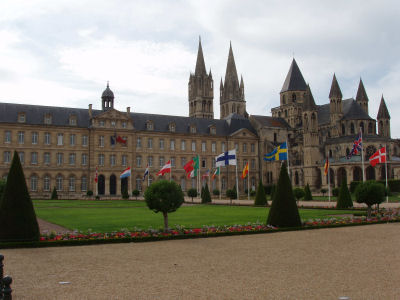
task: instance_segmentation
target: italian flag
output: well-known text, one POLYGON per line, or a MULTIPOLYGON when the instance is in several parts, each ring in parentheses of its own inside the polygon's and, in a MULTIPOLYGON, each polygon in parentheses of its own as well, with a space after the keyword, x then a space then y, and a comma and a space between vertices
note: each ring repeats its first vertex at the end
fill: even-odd
POLYGON ((216 168, 216 169, 213 174, 212 177, 212 179, 215 179, 216 176, 220 174, 220 167, 216 168))

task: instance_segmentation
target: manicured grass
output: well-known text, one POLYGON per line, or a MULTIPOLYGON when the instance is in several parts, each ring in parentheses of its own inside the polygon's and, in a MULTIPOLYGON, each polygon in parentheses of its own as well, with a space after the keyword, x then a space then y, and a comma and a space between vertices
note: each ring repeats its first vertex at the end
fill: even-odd
MULTIPOLYGON (((389 197, 389 202, 392 203, 396 203, 400 202, 400 196, 398 193, 394 194, 394 193, 390 196, 389 197)), ((313 201, 324 201, 328 202, 329 200, 328 196, 313 196, 313 201)), ((331 202, 336 202, 337 200, 337 198, 333 196, 331 196, 331 202)), ((354 194, 351 194, 352 199, 354 203, 356 202, 354 194)), ((384 202, 385 204, 386 202, 386 196, 384 202)))
MULTIPOLYGON (((157 214, 149 210, 143 201, 90 201, 68 200, 33 200, 37 216, 49 222, 54 223, 73 230, 75 229, 86 232, 89 229, 96 232, 105 232, 118 231, 124 228, 131 230, 135 228, 146 229, 150 227, 158 229, 163 227, 163 219, 160 213, 157 214)), ((194 228, 202 227, 204 225, 228 225, 243 224, 259 222, 265 223, 270 208, 239 206, 207 205, 195 205, 193 206, 184 206, 180 208, 176 212, 169 214, 169 223, 171 228, 177 225, 194 228)), ((331 215, 340 214, 349 214, 353 213, 345 210, 304 209, 299 209, 302 220, 314 218, 325 218, 331 215)))

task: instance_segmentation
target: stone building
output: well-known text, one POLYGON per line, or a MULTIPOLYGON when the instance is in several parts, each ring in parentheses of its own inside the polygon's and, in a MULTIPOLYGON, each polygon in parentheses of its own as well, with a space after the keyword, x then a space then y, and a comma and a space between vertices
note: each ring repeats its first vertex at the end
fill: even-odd
MULTIPOLYGON (((157 179, 155 173, 170 159, 172 166, 171 178, 185 190, 196 185, 196 180, 187 178, 183 168, 184 164, 198 154, 201 162, 201 175, 215 166, 214 158, 221 153, 236 148, 238 155, 238 168, 239 174, 248 161, 250 168, 250 186, 254 189, 260 177, 265 185, 276 183, 281 162, 263 162, 263 155, 284 141, 288 140, 291 176, 293 184, 299 186, 309 183, 314 190, 326 187, 327 182, 323 172, 324 158, 330 156, 332 185, 336 185, 345 174, 348 182, 362 179, 360 156, 353 156, 349 161, 345 157, 351 148, 359 127, 364 131, 365 160, 382 145, 387 145, 389 156, 389 177, 397 177, 400 163, 398 142, 390 138, 390 115, 382 96, 377 118, 378 128, 376 132, 376 121, 368 115, 369 100, 361 79, 356 99, 344 99, 334 74, 328 104, 316 105, 310 88, 306 83, 294 59, 280 93, 280 105, 272 109, 272 116, 248 115, 246 108, 243 78, 239 81, 231 44, 229 48, 225 80, 220 82, 220 119, 214 119, 214 86, 211 70, 207 73, 201 42, 199 41, 195 72, 190 74, 188 86, 189 117, 163 115, 132 112, 129 107, 124 112, 114 109, 115 97, 108 84, 101 96, 101 109, 97 110, 90 103, 87 109, 20 104, 0 103, 0 176, 6 178, 14 150, 18 152, 22 162, 28 186, 33 197, 49 197, 54 186, 62 198, 80 198, 90 190, 106 197, 120 197, 123 185, 127 185, 129 191, 146 189, 147 181, 142 180, 147 164, 150 169, 150 182, 157 179), (119 175, 127 167, 132 167, 132 177, 120 180, 119 175), (98 183, 93 182, 97 169, 98 183)), ((223 167, 220 175, 222 191, 235 185, 235 166, 223 167)), ((366 179, 383 178, 382 166, 370 167, 366 164, 366 179)), ((239 181, 239 189, 242 194, 247 187, 247 179, 239 181)), ((219 189, 219 181, 208 179, 211 189, 219 189)))

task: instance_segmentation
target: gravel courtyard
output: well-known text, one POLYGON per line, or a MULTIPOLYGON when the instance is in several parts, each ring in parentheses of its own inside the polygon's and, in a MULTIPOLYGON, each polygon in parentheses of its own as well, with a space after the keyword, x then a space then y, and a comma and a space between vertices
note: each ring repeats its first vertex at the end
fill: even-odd
POLYGON ((32 249, 4 249, 0 251, 5 257, 5 273, 13 276, 13 299, 285 299, 339 299, 344 296, 350 299, 400 299, 400 223, 377 225, 276 233, 230 237, 139 243, 32 249))

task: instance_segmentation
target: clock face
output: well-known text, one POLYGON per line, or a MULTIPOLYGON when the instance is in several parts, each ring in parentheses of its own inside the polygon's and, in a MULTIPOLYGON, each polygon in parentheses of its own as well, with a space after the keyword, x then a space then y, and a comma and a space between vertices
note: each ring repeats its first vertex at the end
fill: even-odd
POLYGON ((367 147, 366 150, 366 155, 365 159, 367 160, 377 151, 375 147, 376 146, 371 145, 367 147))

